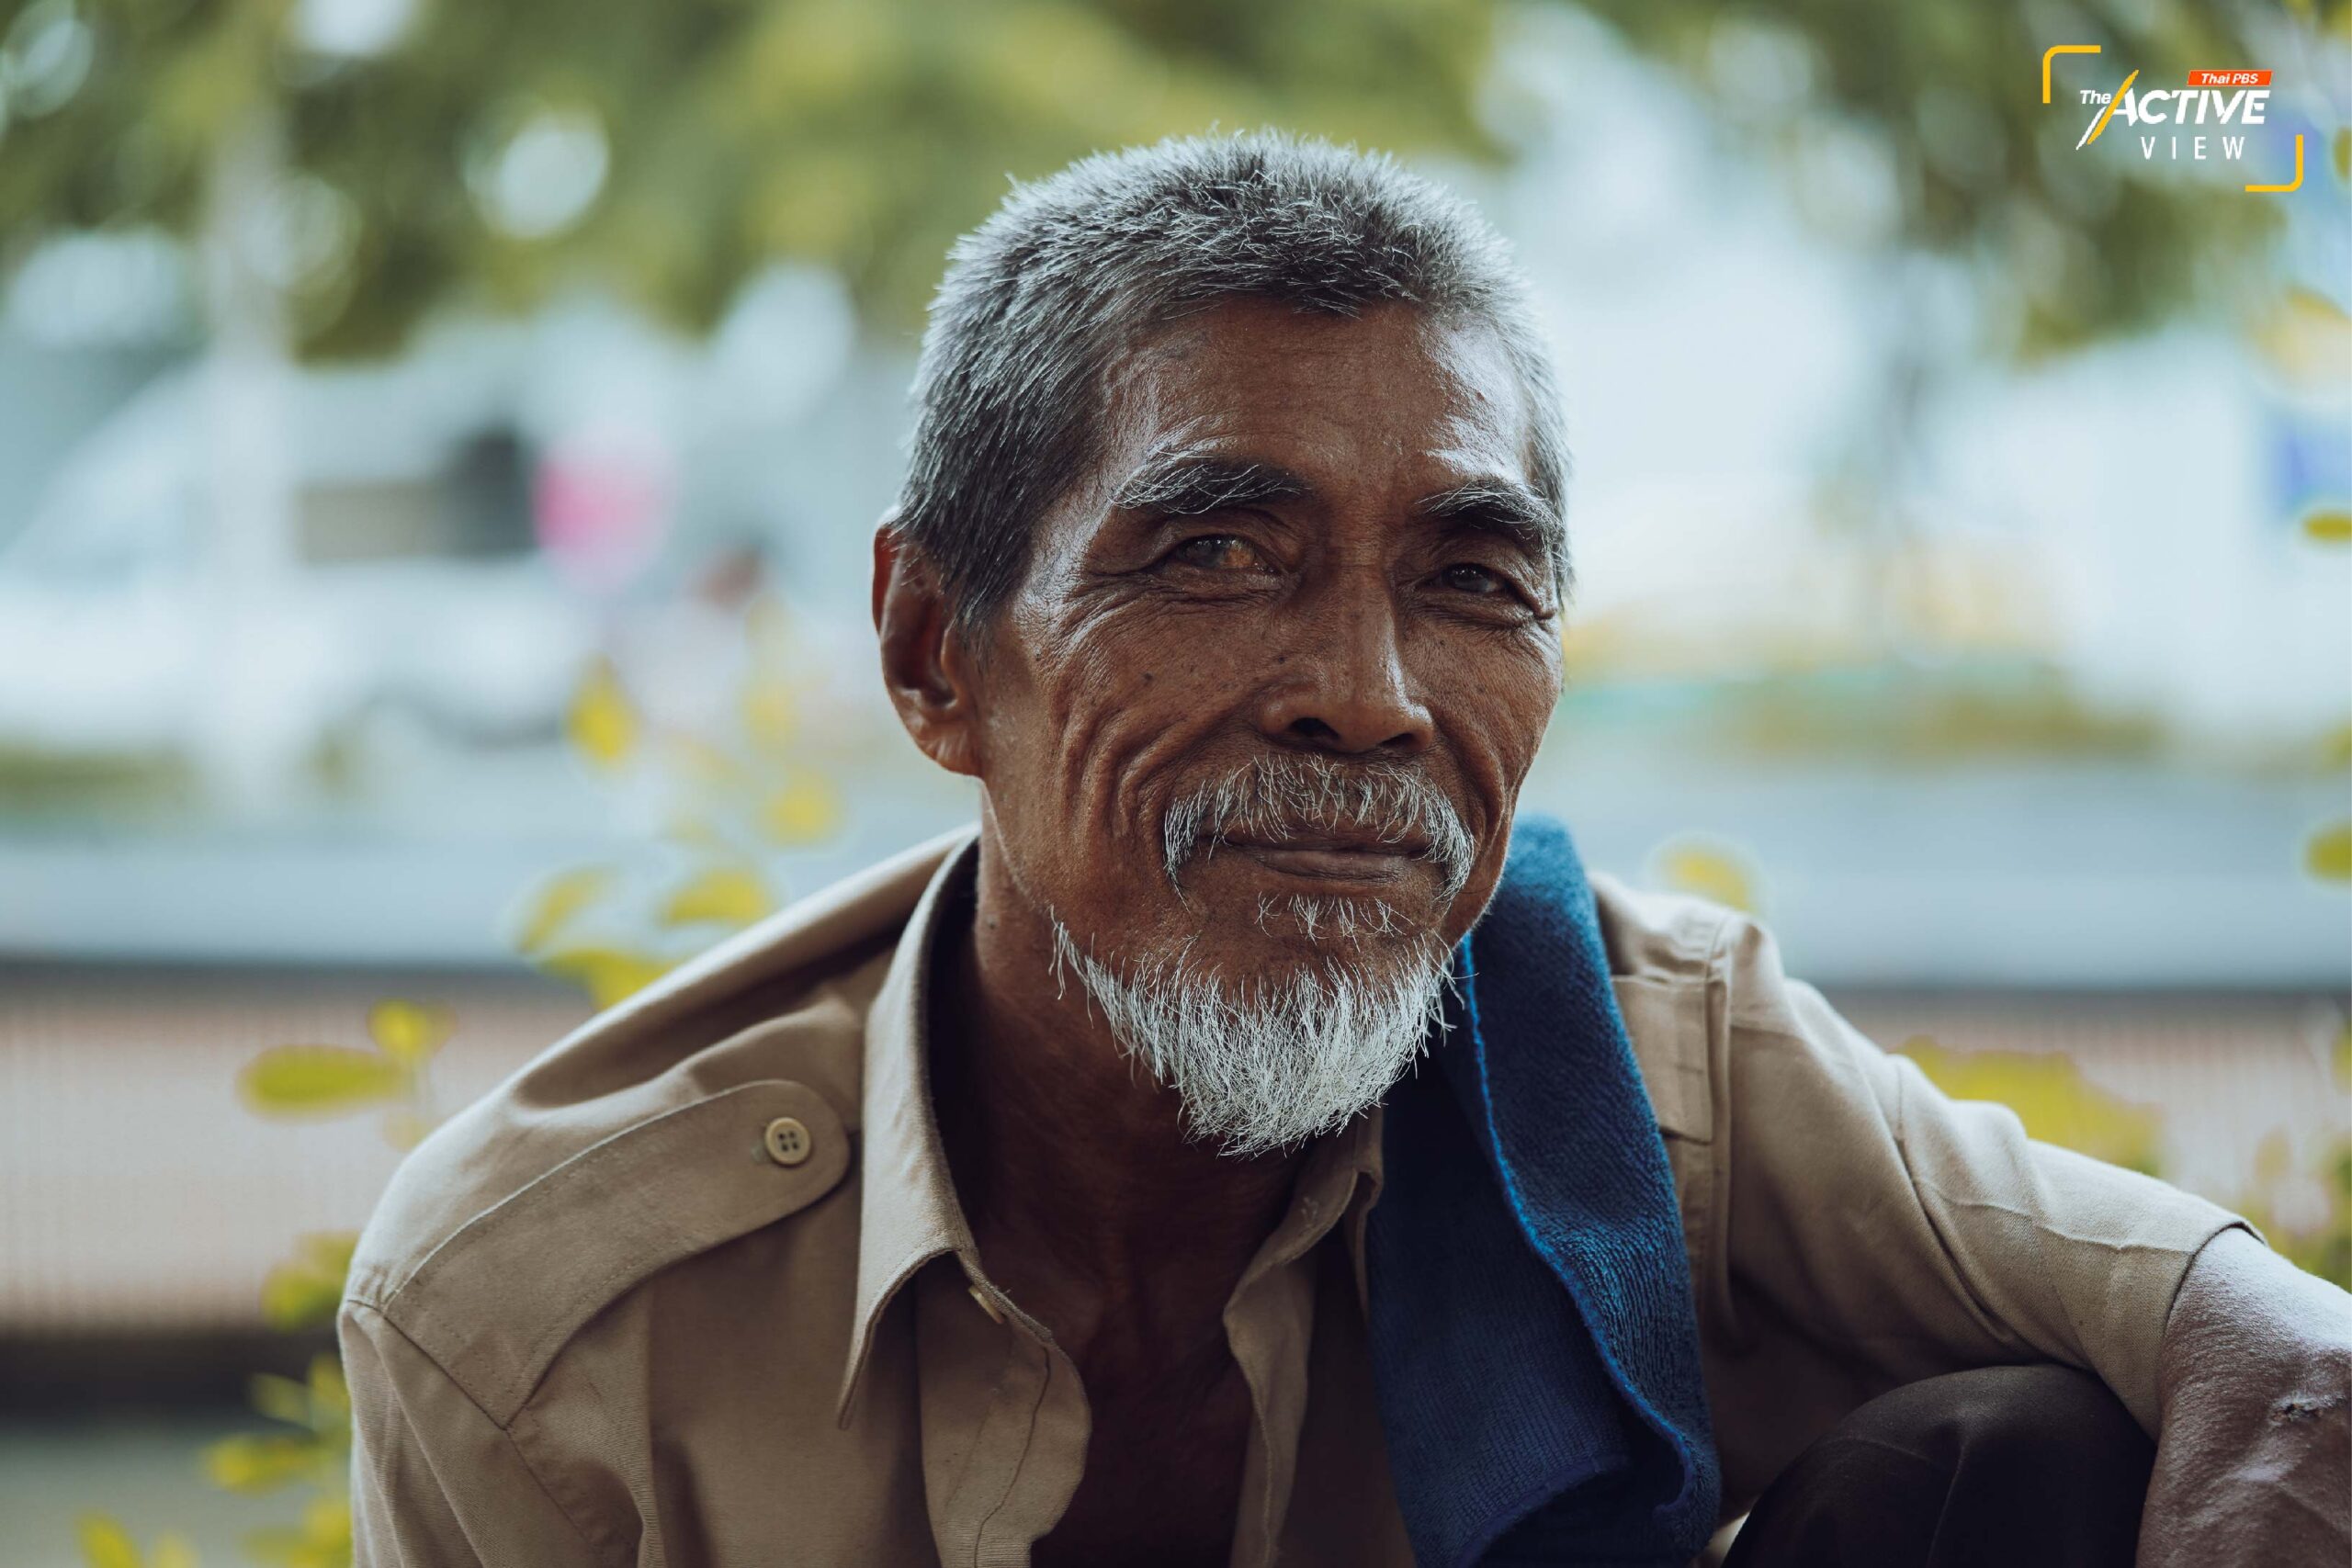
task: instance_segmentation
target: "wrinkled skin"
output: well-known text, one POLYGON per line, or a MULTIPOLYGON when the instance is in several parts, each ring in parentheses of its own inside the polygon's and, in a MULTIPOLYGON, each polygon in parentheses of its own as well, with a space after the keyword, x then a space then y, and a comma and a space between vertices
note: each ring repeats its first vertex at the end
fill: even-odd
MULTIPOLYGON (((1261 897, 1380 897, 1417 932, 1452 943, 1469 930, 1500 878, 1514 801, 1560 692, 1559 598, 1551 555, 1520 536, 1424 516, 1423 502, 1474 481, 1526 490, 1528 415, 1495 334, 1389 306, 1351 321, 1233 301, 1190 318, 1127 355, 1112 392, 1097 471, 1039 521, 1027 577, 978 648, 950 631, 951 607, 928 567, 885 528, 876 539, 876 605, 888 683, 910 736, 933 761, 983 785, 978 902, 952 1010, 936 1016, 937 1098, 951 1163, 988 1272, 1076 1359, 1094 1421, 1084 1483, 1035 1559, 1223 1563, 1230 1540, 1250 1406, 1219 1323, 1224 1302, 1285 1203, 1296 1156, 1227 1158, 1187 1138, 1171 1095, 1129 1067, 1080 994, 1053 975, 1047 910, 1108 953, 1177 951, 1228 977, 1317 960, 1318 943, 1294 921, 1259 919, 1261 897), (1434 865, 1352 845, 1217 854, 1185 870, 1181 897, 1161 868, 1160 819, 1177 795, 1270 751, 1401 762, 1442 789, 1476 843, 1469 876, 1449 899, 1434 865), (1178 446, 1293 475, 1304 493, 1190 517, 1117 503, 1138 473, 1178 446)), ((1350 959, 1378 965, 1399 938, 1367 938, 1350 959)))

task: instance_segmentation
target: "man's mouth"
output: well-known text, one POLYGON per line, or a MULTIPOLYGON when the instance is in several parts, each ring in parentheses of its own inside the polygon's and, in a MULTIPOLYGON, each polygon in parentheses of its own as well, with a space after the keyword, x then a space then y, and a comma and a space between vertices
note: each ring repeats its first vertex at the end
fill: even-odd
POLYGON ((1283 878, 1319 885, 1316 897, 1408 887, 1427 891, 1442 903, 1451 900, 1469 874, 1475 846, 1454 805, 1421 773, 1399 767, 1353 768, 1307 757, 1260 757, 1219 779, 1207 781, 1170 802, 1162 813, 1163 865, 1170 886, 1182 897, 1187 865, 1205 868, 1224 852, 1283 878))
POLYGON ((1296 835, 1226 838, 1217 848, 1236 852, 1277 873, 1308 880, 1350 883, 1371 886, 1392 885, 1408 877, 1427 855, 1427 842, 1412 839, 1388 840, 1375 834, 1319 830, 1296 835))

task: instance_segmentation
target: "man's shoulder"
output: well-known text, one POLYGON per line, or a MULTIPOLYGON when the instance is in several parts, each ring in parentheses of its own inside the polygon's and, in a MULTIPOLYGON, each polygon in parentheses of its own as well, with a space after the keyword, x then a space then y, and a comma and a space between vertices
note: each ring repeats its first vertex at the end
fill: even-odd
POLYGON ((1718 1132, 1736 1075, 1731 1063, 1759 1046, 1792 1047, 1812 1056, 1850 1045, 1815 991, 1784 973, 1775 939, 1762 923, 1742 910, 1701 897, 1635 889, 1615 877, 1595 872, 1589 876, 1619 1010, 1662 1125, 1668 1134, 1706 1143, 1718 1132))
POLYGON ((927 843, 799 901, 582 1026, 436 1132, 403 1162, 360 1238, 345 1300, 383 1314, 493 1415, 518 1403, 572 1329, 655 1271, 778 1220, 815 1201, 842 1179, 860 1119, 865 1021, 908 915, 958 835, 927 843))
POLYGON ((1721 968, 1727 942, 1747 921, 1738 910, 1710 899, 1687 894, 1635 888, 1611 874, 1595 871, 1589 874, 1612 980, 1665 985, 1702 985, 1721 968))
POLYGON ((1808 1027, 1800 1017, 1807 1003, 1818 1003, 1817 992, 1784 971, 1777 939, 1761 920, 1743 909, 1694 895, 1636 889, 1610 874, 1595 872, 1589 876, 1612 980, 1622 995, 1629 987, 1713 991, 1719 1021, 1730 1032, 1799 1032, 1808 1027))

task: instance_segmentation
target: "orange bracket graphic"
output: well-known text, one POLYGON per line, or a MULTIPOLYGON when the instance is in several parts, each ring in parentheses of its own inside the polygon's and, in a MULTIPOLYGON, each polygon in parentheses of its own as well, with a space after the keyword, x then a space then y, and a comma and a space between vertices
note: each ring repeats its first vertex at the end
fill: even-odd
POLYGON ((2046 106, 2052 102, 2052 63, 2053 57, 2062 54, 2097 54, 2102 51, 2099 45, 2056 45, 2045 51, 2041 60, 2041 103, 2046 106))
POLYGON ((2299 189, 2302 182, 2304 163, 2303 133, 2297 133, 2294 140, 2294 176, 2290 183, 2280 185, 2245 185, 2244 191, 2251 193, 2289 193, 2299 189))

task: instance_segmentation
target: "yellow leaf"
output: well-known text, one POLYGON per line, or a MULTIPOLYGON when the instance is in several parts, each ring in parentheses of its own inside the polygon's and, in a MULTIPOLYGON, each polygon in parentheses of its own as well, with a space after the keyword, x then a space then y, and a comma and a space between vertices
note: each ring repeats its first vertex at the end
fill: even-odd
POLYGON ((2334 823, 2314 833, 2305 844, 2305 866, 2310 874, 2324 880, 2340 883, 2352 883, 2352 821, 2334 823))
POLYGON ((594 763, 610 769, 625 761, 637 745, 639 724, 636 713, 609 662, 599 660, 576 691, 568 718, 567 731, 574 747, 594 763))
POLYGON ((329 1451, 313 1437, 307 1435, 238 1435, 215 1442, 205 1450, 203 1459, 208 1477, 221 1489, 244 1495, 265 1493, 316 1475, 329 1451))
POLYGON ((249 1401, 256 1411, 271 1419, 300 1427, 308 1427, 311 1421, 311 1406, 309 1391, 304 1383, 279 1375, 264 1373, 255 1375, 249 1380, 249 1401))
POLYGON ((614 881, 615 872, 605 867, 584 867, 564 872, 547 880, 529 896, 523 907, 515 938, 516 946, 526 954, 539 953, 582 910, 602 896, 614 881))
POLYGON ((334 1495, 315 1499, 305 1506, 299 1528, 282 1528, 254 1532, 246 1538, 247 1552, 258 1561, 288 1568, 347 1568, 351 1559, 352 1528, 348 1498, 334 1495))
POLYGON ((349 1545, 352 1536, 352 1517, 347 1501, 338 1497, 323 1497, 312 1500, 304 1509, 303 1527, 306 1537, 314 1543, 324 1546, 349 1545))
POLYGON ((328 1045, 303 1044, 276 1047, 264 1052, 249 1062, 240 1076, 239 1086, 246 1103, 260 1113, 281 1116, 335 1114, 399 1096, 406 1089, 406 1073, 399 1063, 378 1052, 328 1045))
POLYGON ((2335 544, 2352 543, 2352 510, 2334 508, 2316 510, 2305 515, 2301 523, 2301 529, 2307 538, 2316 543, 2335 544))
POLYGON ((309 1368, 306 1384, 313 1421, 323 1429, 347 1425, 350 1410, 348 1388, 339 1361, 334 1355, 322 1353, 313 1357, 309 1368))
POLYGON ((199 1559, 192 1545, 182 1536, 167 1534, 158 1538, 151 1560, 151 1568, 198 1568, 199 1559))
POLYGON ((1923 1038, 1908 1041, 1901 1047, 1942 1090, 1955 1099, 1990 1100, 2006 1105, 2017 1113, 2030 1136, 2152 1175, 2157 1174, 2160 1162, 2160 1118, 2154 1110, 2110 1096, 2089 1082, 2072 1059, 2061 1054, 1993 1051, 1969 1052, 1949 1050, 1923 1038))
POLYGON ((452 1031, 454 1020, 448 1008, 386 998, 376 1003, 368 1014, 368 1032, 377 1045, 392 1059, 412 1068, 428 1060, 438 1051, 452 1031))
POLYGON ((821 779, 809 774, 770 795, 762 807, 760 817, 762 829, 773 840, 784 844, 806 843, 824 838, 836 828, 840 814, 837 798, 831 787, 821 779))
POLYGON ((789 683, 775 676, 760 676, 748 682, 741 696, 741 711, 745 730, 753 744, 769 750, 780 750, 791 740, 796 726, 796 701, 789 683))
POLYGON ((2333 139, 2333 159, 2339 179, 2352 182, 2352 128, 2342 128, 2337 130, 2333 139))
POLYGON ((2347 356, 2352 355, 2352 316, 2328 297, 2310 288, 2298 286, 2288 288, 2251 330, 2254 345, 2280 371, 2300 380, 2317 383, 2340 380, 2347 356))
POLYGON ((599 1010, 616 1004, 666 973, 669 965, 649 956, 609 948, 562 949, 544 955, 539 961, 540 967, 548 974, 581 987, 599 1010))
POLYGON ((120 1524, 110 1517, 97 1514, 85 1514, 78 1521, 79 1540, 86 1568, 141 1568, 141 1555, 133 1540, 120 1524))
POLYGON ((288 1332, 331 1323, 338 1307, 356 1239, 356 1232, 307 1235, 298 1244, 294 1257, 274 1267, 265 1278, 260 1300, 266 1321, 273 1327, 288 1332))
POLYGON ((770 912, 775 905, 756 870, 744 867, 717 867, 702 873, 673 892, 658 914, 662 924, 672 927, 706 923, 740 927, 751 924, 770 912))
POLYGON ((1754 875, 1736 851, 1726 844, 1693 838, 1668 841, 1654 854, 1657 878, 1672 890, 1696 895, 1751 914, 1758 907, 1754 875))

